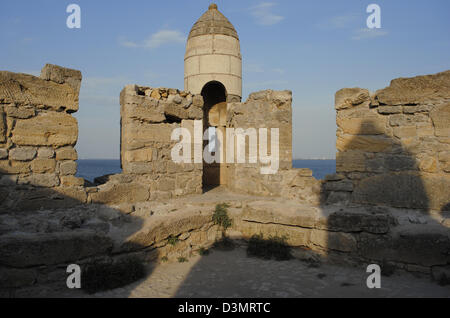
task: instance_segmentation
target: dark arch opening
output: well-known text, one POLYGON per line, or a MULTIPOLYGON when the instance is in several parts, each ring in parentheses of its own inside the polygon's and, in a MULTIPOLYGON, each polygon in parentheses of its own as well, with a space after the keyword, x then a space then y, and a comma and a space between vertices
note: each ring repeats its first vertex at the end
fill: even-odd
MULTIPOLYGON (((227 94, 225 86, 221 83, 217 81, 210 81, 204 85, 201 94, 204 100, 203 119, 204 132, 210 127, 222 130, 224 136, 225 128, 226 124, 227 94)), ((203 161, 203 191, 205 192, 222 185, 226 184, 225 171, 226 168, 225 163, 213 163, 209 164, 203 161)), ((225 148, 216 141, 216 150, 221 149, 225 152, 225 148)), ((206 147, 209 143, 209 141, 204 141, 202 146, 206 147)))
POLYGON ((204 109, 205 113, 209 111, 214 105, 224 102, 226 102, 227 98, 227 94, 225 86, 221 83, 217 81, 211 81, 206 83, 202 89, 201 94, 204 100, 204 109))

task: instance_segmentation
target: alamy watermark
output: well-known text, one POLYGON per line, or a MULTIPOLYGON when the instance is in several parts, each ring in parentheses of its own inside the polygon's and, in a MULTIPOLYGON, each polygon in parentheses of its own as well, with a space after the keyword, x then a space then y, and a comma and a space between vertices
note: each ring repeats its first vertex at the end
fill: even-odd
POLYGON ((71 4, 67 6, 66 11, 66 12, 71 14, 67 17, 66 23, 67 27, 71 29, 77 28, 81 28, 81 9, 79 5, 75 4, 71 4))
POLYGON ((379 5, 377 4, 371 4, 367 7, 366 12, 370 14, 367 19, 366 23, 368 28, 371 29, 380 29, 381 27, 381 9, 379 5))
POLYGON ((203 161, 209 164, 216 163, 229 163, 227 164, 240 163, 261 164, 260 169, 260 174, 276 174, 279 168, 279 128, 270 128, 270 155, 268 151, 268 128, 225 128, 225 140, 223 131, 212 126, 203 132, 203 123, 199 120, 195 120, 194 125, 193 137, 188 128, 178 128, 174 129, 171 136, 171 140, 179 142, 172 149, 171 153, 172 159, 175 163, 203 163, 203 161), (207 141, 208 145, 203 148, 203 141, 207 141), (192 157, 192 143, 194 146, 194 153, 192 157), (247 139, 250 140, 247 147, 247 139))

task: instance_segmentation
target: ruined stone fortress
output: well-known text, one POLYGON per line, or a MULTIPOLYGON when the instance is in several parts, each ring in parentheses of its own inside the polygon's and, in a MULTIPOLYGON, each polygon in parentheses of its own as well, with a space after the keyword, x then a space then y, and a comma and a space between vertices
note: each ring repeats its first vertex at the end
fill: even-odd
MULTIPOLYGON (((122 174, 100 177, 94 185, 76 176, 78 125, 72 114, 78 110, 78 97, 82 78, 81 72, 49 64, 45 65, 39 77, 0 71, 0 292, 5 293, 55 282, 65 286, 65 267, 69 264, 85 264, 100 258, 114 260, 131 254, 149 261, 191 255, 203 247, 208 247, 223 234, 211 219, 216 204, 228 203, 232 226, 226 234, 233 239, 244 240, 256 234, 285 236, 299 258, 312 258, 356 264, 385 263, 409 271, 426 273, 438 277, 450 270, 450 70, 432 75, 396 79, 386 88, 373 93, 361 88, 345 88, 336 93, 335 104, 337 127, 337 173, 319 181, 314 178, 310 169, 292 169, 292 92, 267 90, 250 94, 246 101, 242 102, 242 62, 238 33, 213 3, 193 26, 186 45, 184 90, 128 85, 120 92, 122 174), (187 128, 194 136, 194 121, 202 121, 204 129, 213 127, 225 133, 226 128, 279 128, 279 173, 266 175, 260 173, 261 163, 175 163, 170 156, 176 142, 170 137, 175 128, 187 128), (176 246, 167 243, 172 236, 178 239, 176 246)), ((205 148, 203 142, 191 144, 193 156, 197 147, 205 148)))

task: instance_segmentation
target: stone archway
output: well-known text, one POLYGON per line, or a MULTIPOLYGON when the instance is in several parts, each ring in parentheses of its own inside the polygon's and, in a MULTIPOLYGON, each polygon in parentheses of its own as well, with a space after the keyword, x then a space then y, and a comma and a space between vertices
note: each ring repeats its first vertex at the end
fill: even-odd
MULTIPOLYGON (((206 130, 210 127, 214 127, 218 130, 222 131, 223 137, 223 142, 225 143, 226 132, 227 102, 227 92, 225 86, 221 83, 217 81, 209 81, 203 88, 201 94, 204 100, 204 130, 206 130)), ((226 163, 215 163, 209 164, 205 162, 203 164, 203 188, 206 190, 222 185, 226 185, 226 163)), ((204 141, 204 147, 208 146, 208 141, 204 141)), ((226 154, 223 153, 223 158, 226 158, 226 154)), ((221 147, 223 150, 225 153, 225 147, 221 147)), ((220 147, 222 145, 216 145, 216 147, 220 147)))

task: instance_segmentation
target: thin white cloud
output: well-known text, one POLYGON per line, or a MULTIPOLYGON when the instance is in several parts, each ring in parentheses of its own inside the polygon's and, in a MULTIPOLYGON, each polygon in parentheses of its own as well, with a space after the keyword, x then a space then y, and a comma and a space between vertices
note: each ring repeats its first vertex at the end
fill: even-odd
POLYGON ((276 24, 280 22, 285 18, 272 12, 273 7, 277 4, 276 3, 268 2, 263 2, 251 8, 250 8, 252 16, 253 16, 258 24, 267 26, 276 24))
POLYGON ((357 21, 357 15, 353 14, 347 14, 349 15, 344 15, 336 16, 323 20, 316 25, 321 29, 342 29, 346 28, 350 26, 357 21))
POLYGON ((380 29, 374 29, 365 28, 357 30, 356 29, 354 36, 351 38, 354 40, 359 40, 375 38, 385 36, 389 34, 390 33, 386 30, 380 29))
POLYGON ((160 47, 164 45, 176 43, 186 43, 186 36, 182 33, 176 30, 163 29, 149 36, 148 38, 141 42, 136 42, 128 40, 123 38, 119 38, 119 42, 122 46, 126 47, 139 48, 137 47, 144 48, 155 49, 160 47))

